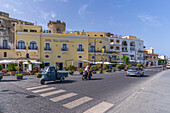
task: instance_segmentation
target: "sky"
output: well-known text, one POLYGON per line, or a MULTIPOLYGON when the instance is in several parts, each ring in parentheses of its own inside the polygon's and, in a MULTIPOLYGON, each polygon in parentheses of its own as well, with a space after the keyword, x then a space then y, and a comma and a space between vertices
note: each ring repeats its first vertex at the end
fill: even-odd
POLYGON ((166 55, 170 57, 169 43, 170 41, 170 12, 169 14, 170 9, 169 4, 170 4, 170 0, 0 0, 0 11, 6 12, 10 14, 10 17, 36 23, 39 25, 43 26, 43 29, 48 29, 47 24, 49 20, 55 21, 58 20, 64 21, 66 24, 66 31, 79 31, 86 30, 84 31, 103 32, 108 32, 122 36, 131 35, 135 36, 140 39, 144 40, 144 45, 148 48, 152 47, 155 49, 155 53, 157 53, 160 55, 166 55))

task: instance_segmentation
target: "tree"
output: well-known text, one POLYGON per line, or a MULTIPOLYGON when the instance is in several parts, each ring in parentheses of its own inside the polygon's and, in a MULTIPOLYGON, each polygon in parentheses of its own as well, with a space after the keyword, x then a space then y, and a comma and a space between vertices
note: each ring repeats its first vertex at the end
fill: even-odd
POLYGON ((123 64, 125 62, 126 65, 129 61, 129 57, 127 56, 123 56, 122 59, 123 64))

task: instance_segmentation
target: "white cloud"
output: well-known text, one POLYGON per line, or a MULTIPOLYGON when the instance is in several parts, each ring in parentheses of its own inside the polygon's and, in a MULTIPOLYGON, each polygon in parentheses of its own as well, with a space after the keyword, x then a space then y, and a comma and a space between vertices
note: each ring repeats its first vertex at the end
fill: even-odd
POLYGON ((85 13, 87 8, 87 7, 90 5, 86 4, 80 7, 78 12, 80 16, 81 15, 85 13))
POLYGON ((51 17, 54 19, 56 16, 57 15, 53 12, 51 12, 51 17))
POLYGON ((158 19, 158 17, 154 17, 149 15, 143 14, 142 15, 138 15, 137 17, 146 24, 151 25, 159 26, 162 25, 158 19))

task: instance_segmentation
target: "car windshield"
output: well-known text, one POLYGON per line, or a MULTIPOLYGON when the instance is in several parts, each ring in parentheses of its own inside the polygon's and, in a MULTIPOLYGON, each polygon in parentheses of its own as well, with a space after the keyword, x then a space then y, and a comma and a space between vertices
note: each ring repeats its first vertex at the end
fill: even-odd
POLYGON ((128 68, 128 70, 134 70, 132 71, 136 70, 140 70, 137 68, 128 68))

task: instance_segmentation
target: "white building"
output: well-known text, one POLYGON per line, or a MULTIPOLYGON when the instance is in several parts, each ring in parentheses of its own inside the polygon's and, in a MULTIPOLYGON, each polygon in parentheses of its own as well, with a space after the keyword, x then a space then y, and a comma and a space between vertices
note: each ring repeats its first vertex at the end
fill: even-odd
POLYGON ((164 59, 162 60, 168 59, 166 55, 159 55, 158 58, 160 59, 164 59))
POLYGON ((135 62, 135 61, 139 63, 143 63, 143 48, 144 44, 143 40, 139 39, 134 36, 130 36, 120 37, 113 36, 109 37, 109 49, 110 51, 114 51, 117 52, 116 56, 118 56, 120 54, 119 58, 120 57, 121 57, 119 62, 121 61, 121 59, 124 55, 129 57, 129 59, 131 62, 135 62))

